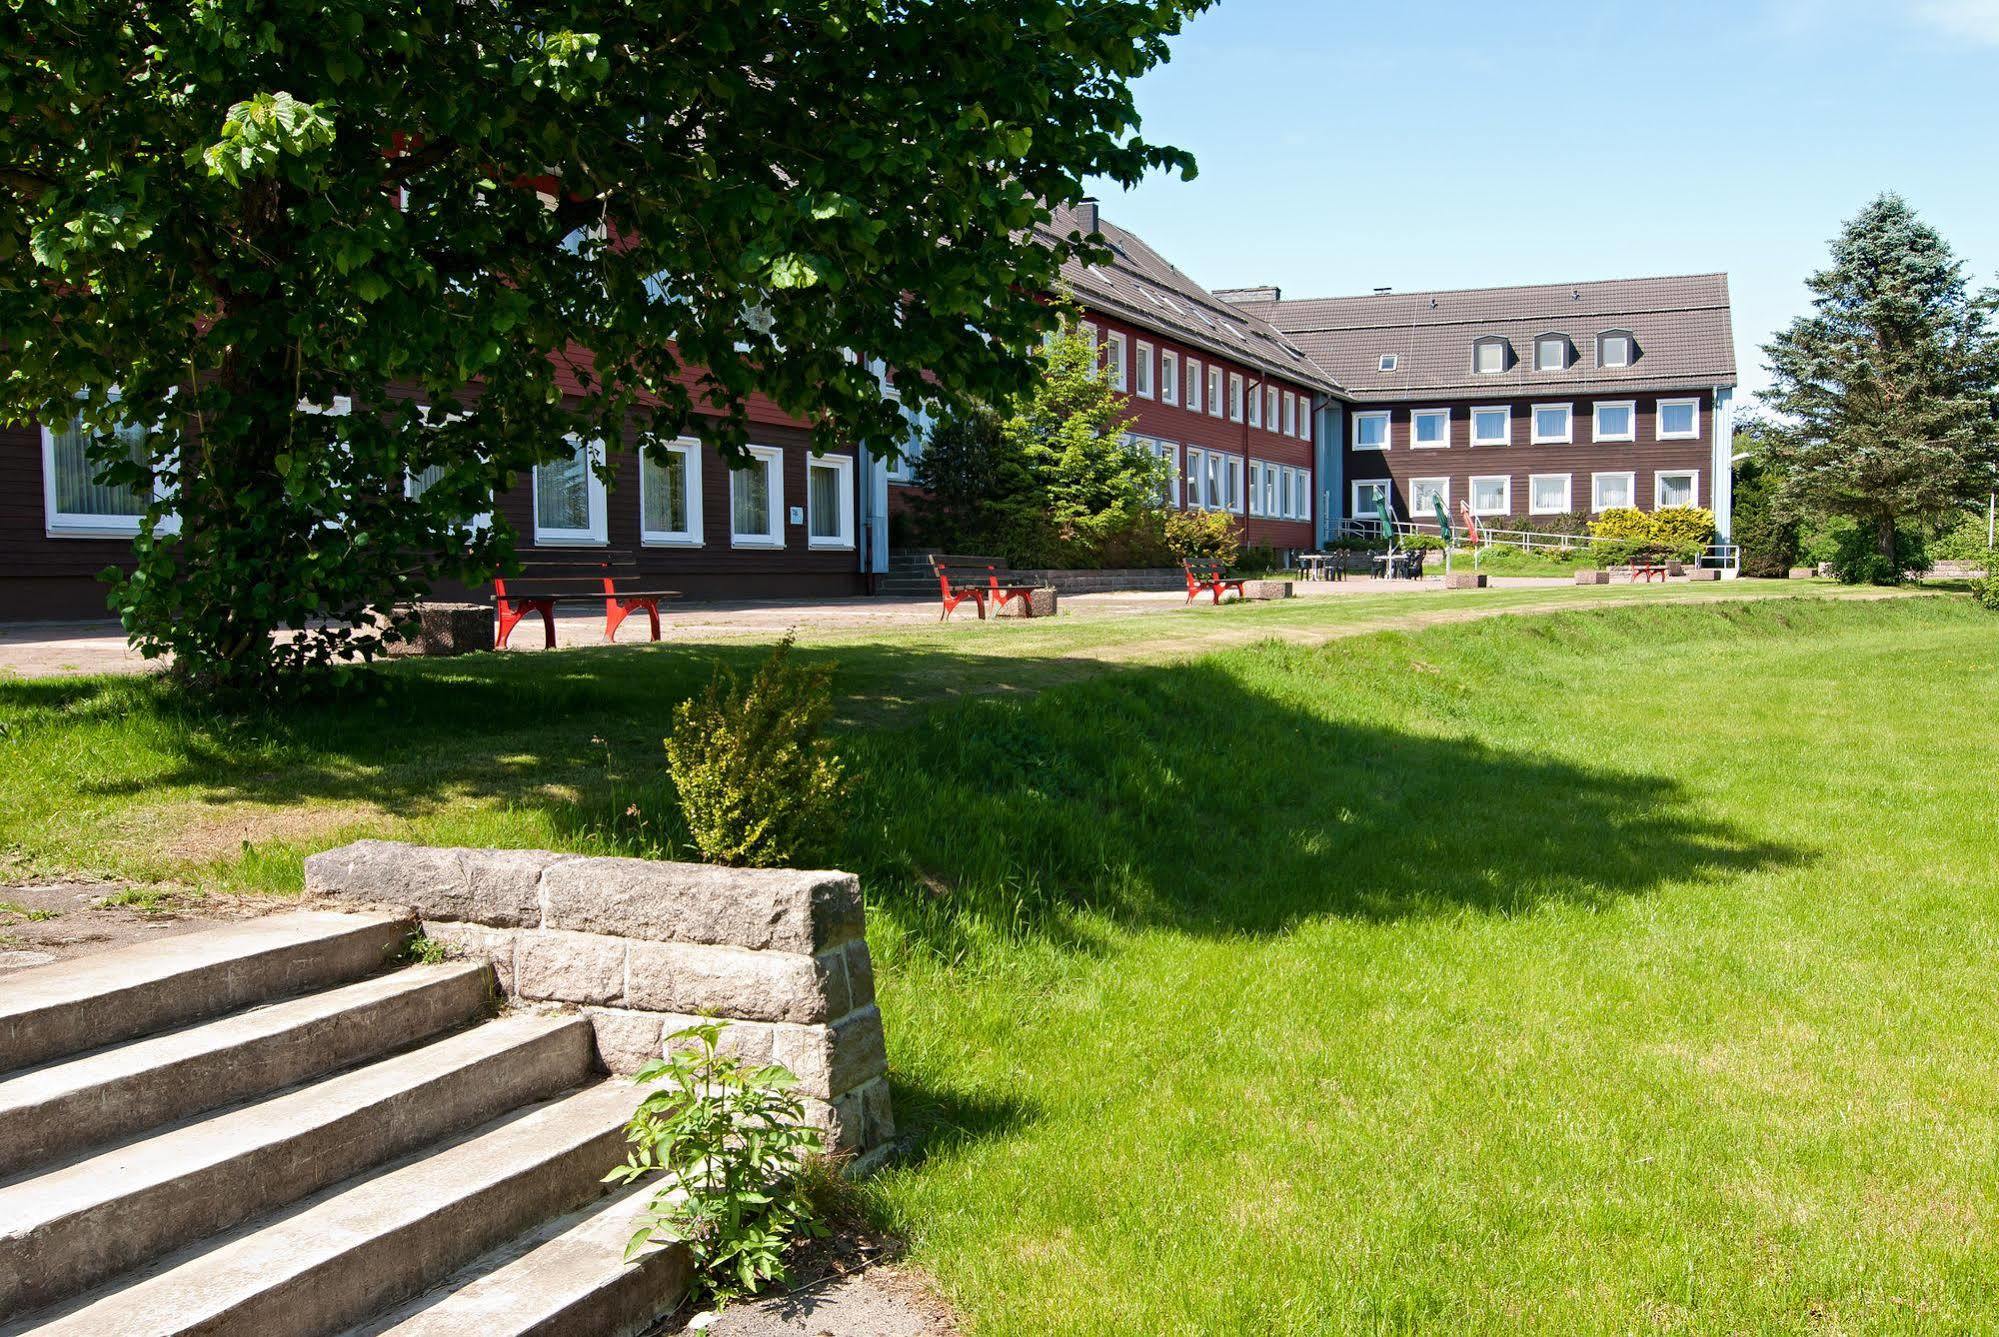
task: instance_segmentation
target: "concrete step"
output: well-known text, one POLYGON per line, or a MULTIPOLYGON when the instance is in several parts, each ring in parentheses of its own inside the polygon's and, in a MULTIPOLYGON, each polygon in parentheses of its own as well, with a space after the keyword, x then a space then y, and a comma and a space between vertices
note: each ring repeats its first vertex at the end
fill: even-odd
POLYGON ((581 1016, 515 1016, 488 1023, 354 1070, 192 1121, 0 1187, 0 1314, 54 1302, 177 1247, 278 1207, 465 1127, 583 1082, 591 1061, 591 1028, 581 1016))
POLYGON ((285 1211, 173 1255, 140 1273, 4 1331, 52 1337, 157 1337, 195 1332, 263 1337, 321 1337, 363 1321, 451 1277, 455 1270, 524 1230, 600 1197, 604 1172, 623 1159, 623 1127, 641 1098, 639 1089, 614 1078, 498 1119, 452 1141, 425 1149, 396 1166, 353 1179, 285 1211))
POLYGON ((253 919, 207 931, 176 936, 10 973, 0 997, 0 1073, 78 1053, 241 1007, 357 979, 380 970, 408 935, 409 921, 393 915, 308 911, 253 919))
POLYGON ((550 1337, 586 1333, 596 1337, 637 1337, 677 1309, 692 1278, 692 1263, 684 1246, 655 1246, 630 1264, 623 1259, 627 1242, 640 1227, 656 1185, 643 1182, 550 1223, 483 1258, 442 1287, 347 1335, 351 1337, 550 1337))
POLYGON ((318 993, 277 1002, 36 1067, 0 1081, 0 1176, 5 1176, 179 1119, 267 1093, 388 1053, 475 1020, 489 1004, 492 976, 486 963, 461 962, 412 967, 318 993))

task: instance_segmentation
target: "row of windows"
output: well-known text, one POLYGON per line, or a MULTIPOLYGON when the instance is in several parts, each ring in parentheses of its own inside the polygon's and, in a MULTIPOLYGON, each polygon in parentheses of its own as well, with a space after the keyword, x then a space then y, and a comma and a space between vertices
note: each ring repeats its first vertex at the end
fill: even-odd
MULTIPOLYGON (((1596 368, 1600 370, 1618 370, 1632 367, 1640 357, 1640 349, 1632 332, 1624 328, 1601 331, 1594 340, 1596 368)), ((1565 371, 1579 364, 1578 350, 1569 336, 1559 331, 1538 335, 1534 342, 1533 369, 1537 372, 1565 371)), ((1510 340, 1503 336, 1482 336, 1473 341, 1472 360, 1474 373, 1482 375, 1502 374, 1513 369, 1517 360, 1510 340)), ((1399 360, 1395 354, 1382 354, 1378 370, 1389 372, 1396 370, 1399 360)))
MULTIPOLYGON (((1501 517, 1515 514, 1511 475, 1475 476, 1468 480, 1466 501, 1476 517, 1501 517)), ((1536 515, 1566 514, 1573 510, 1572 475, 1568 473, 1533 474, 1528 477, 1528 513, 1536 515)), ((1590 510, 1595 512, 1636 506, 1636 474, 1630 470, 1590 474, 1590 510)), ((1660 470, 1654 473, 1654 509, 1699 505, 1699 470, 1660 470)), ((1451 506, 1451 480, 1446 477, 1410 479, 1408 486, 1410 514, 1428 517, 1440 500, 1448 512, 1451 506)), ((1356 480, 1352 485, 1353 516, 1363 518, 1375 515, 1383 503, 1392 505, 1392 480, 1356 480)))
MULTIPOLYGON (((1259 518, 1309 521, 1311 517, 1310 471, 1306 468, 1250 459, 1246 482, 1242 455, 1189 445, 1185 449, 1185 505, 1191 509, 1224 510, 1259 518)), ((1181 448, 1173 443, 1134 435, 1131 443, 1167 462, 1168 477, 1161 495, 1162 504, 1182 506, 1181 448)))
MULTIPOLYGON (((1599 401, 1592 406, 1592 441, 1599 443, 1628 443, 1637 441, 1638 406, 1636 401, 1599 401)), ((1571 444, 1574 439, 1574 406, 1569 403, 1532 404, 1528 417, 1530 445, 1571 444)), ((1659 399, 1656 408, 1656 438, 1660 440, 1698 440, 1701 434, 1699 398, 1659 399)), ((1473 407, 1469 410, 1471 446, 1504 446, 1512 443, 1513 413, 1509 405, 1473 407)), ((1412 449, 1448 449, 1453 411, 1445 407, 1410 410, 1409 445, 1412 449)), ((1392 448, 1394 431, 1391 411, 1356 411, 1352 416, 1352 441, 1354 450, 1385 451, 1392 448)))
MULTIPOLYGON (((1123 332, 1111 331, 1101 341, 1106 378, 1117 390, 1170 405, 1183 405, 1188 411, 1207 414, 1305 441, 1312 440, 1311 396, 1271 385, 1247 386, 1243 375, 1188 355, 1184 361, 1175 349, 1157 350, 1146 340, 1135 340, 1136 358, 1127 355, 1130 342, 1123 332)), ((1099 342, 1095 324, 1083 322, 1084 335, 1094 344, 1099 342)))

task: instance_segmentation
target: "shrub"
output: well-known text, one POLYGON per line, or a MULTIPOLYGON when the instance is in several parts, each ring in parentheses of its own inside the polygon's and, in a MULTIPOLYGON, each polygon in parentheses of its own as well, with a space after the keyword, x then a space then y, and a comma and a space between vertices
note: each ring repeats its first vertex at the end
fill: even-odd
POLYGON ((822 1147, 819 1132, 805 1123, 803 1103, 793 1092, 795 1077, 782 1067, 747 1068, 739 1058, 718 1051, 721 1022, 705 1021, 667 1037, 668 1057, 645 1064, 633 1080, 656 1088, 645 1095, 627 1126, 628 1159, 604 1179, 627 1184, 657 1173, 664 1178, 625 1253, 628 1261, 654 1240, 685 1244, 697 1268, 697 1285, 719 1303, 786 1278, 783 1253, 797 1234, 824 1235, 805 1187, 804 1169, 822 1147))
POLYGON ((1970 589, 1974 601, 1986 609, 1999 612, 1999 574, 1988 574, 1987 576, 1973 579, 1970 583, 1970 589))
POLYGON ((1670 507, 1657 510, 1650 517, 1651 537, 1656 542, 1682 549, 1691 548, 1697 551, 1713 541, 1715 530, 1715 520, 1712 510, 1695 507, 1670 507))
POLYGON ((1944 527, 1928 545, 1928 552, 1936 560, 1959 562, 1984 567, 1990 566, 1994 550, 1987 545, 1988 521, 1986 513, 1982 509, 1975 512, 1966 512, 1953 523, 1944 527))
POLYGON ((1440 551, 1447 547, 1441 537, 1419 533, 1401 536, 1398 542, 1403 549, 1413 550, 1440 551))
POLYGON ((1170 550, 1181 560, 1212 560, 1231 568, 1236 564, 1241 551, 1242 527, 1228 511, 1170 511, 1165 518, 1165 539, 1170 550))
POLYGON ((1783 577, 1799 562, 1799 530, 1796 518, 1788 514, 1779 503, 1776 475, 1752 459, 1739 466, 1735 476, 1732 521, 1732 539, 1740 548, 1740 568, 1744 576, 1783 577))
POLYGON ((1843 518, 1834 520, 1827 526, 1833 575, 1843 583, 1888 585, 1901 584, 1909 573, 1923 573, 1932 565, 1922 533, 1899 525, 1895 534, 1895 555, 1892 560, 1881 553, 1872 528, 1843 518))
POLYGON ((1655 537, 1651 518, 1635 508, 1621 507, 1604 510, 1588 527, 1589 534, 1595 538, 1624 541, 1649 542, 1655 537))
POLYGON ((675 710, 673 733, 664 743, 683 816, 695 846, 711 861, 734 865, 769 866, 783 864, 820 847, 831 831, 845 783, 841 767, 822 731, 831 711, 830 664, 806 669, 790 662, 794 637, 786 635, 746 686, 720 664, 701 697, 682 702, 675 710))
POLYGON ((1283 569, 1284 564, 1277 549, 1264 545, 1245 546, 1240 553, 1237 565, 1242 571, 1275 572, 1283 569))

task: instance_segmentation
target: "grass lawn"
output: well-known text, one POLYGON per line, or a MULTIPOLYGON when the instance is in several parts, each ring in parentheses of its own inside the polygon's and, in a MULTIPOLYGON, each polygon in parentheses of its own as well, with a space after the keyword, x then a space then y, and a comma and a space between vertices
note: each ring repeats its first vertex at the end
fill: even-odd
MULTIPOLYGON (((1378 618, 1468 608, 1445 597, 1383 613, 1332 600, 1189 620, 1225 648, 1188 661, 1179 621, 945 629, 810 649, 842 659, 846 755, 860 782, 835 860, 863 874, 909 1160, 865 1190, 980 1333, 1960 1331, 1984 1329, 1999 1303, 1999 837, 1992 798, 1999 761, 1999 621, 1959 599, 1725 601, 1688 597, 1559 600, 1580 611, 1360 635, 1378 618)), ((15 861, 226 886, 294 886, 299 853, 360 832, 465 842, 672 850, 657 748, 669 705, 702 675, 695 656, 638 649, 397 666, 378 702, 225 727, 185 713, 144 681, 0 683, 0 758, 15 861)), ((1503 591, 1517 608, 1568 591, 1503 591)))

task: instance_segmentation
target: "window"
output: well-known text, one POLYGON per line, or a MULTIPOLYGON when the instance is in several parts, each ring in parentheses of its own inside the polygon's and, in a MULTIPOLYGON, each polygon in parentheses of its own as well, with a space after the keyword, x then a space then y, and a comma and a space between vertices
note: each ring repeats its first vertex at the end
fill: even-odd
POLYGON ((1208 408, 1210 415, 1218 418, 1224 415, 1225 407, 1222 385, 1223 372, 1220 368, 1211 365, 1208 372, 1207 388, 1208 408))
POLYGON ((1297 411, 1297 395, 1293 392, 1287 390, 1284 394, 1283 425, 1283 434, 1291 436, 1297 435, 1298 416, 1297 411))
POLYGON ((809 456, 807 463, 807 547, 817 549, 854 547, 854 518, 853 459, 849 455, 809 456))
MULTIPOLYGON (((96 482, 98 468, 88 457, 92 437, 78 417, 59 428, 43 425, 43 469, 46 533, 52 537, 137 535, 142 517, 154 496, 150 488, 96 482)), ((113 429, 113 435, 130 459, 143 464, 148 460, 145 427, 120 421, 113 429)), ((161 529, 163 533, 171 526, 163 519, 161 529)))
POLYGON ((1658 471, 1655 476, 1654 509, 1698 506, 1698 472, 1693 470, 1658 471))
POLYGON ((533 475, 534 537, 537 544, 593 545, 606 543, 605 483, 596 470, 603 465, 604 449, 602 441, 585 442, 572 434, 566 439, 570 450, 564 457, 536 465, 533 475))
POLYGON ((1203 405, 1203 370, 1201 361, 1190 357, 1187 362, 1186 389, 1186 398, 1185 407, 1191 412, 1201 412, 1203 405))
POLYGON ((640 451, 641 542, 648 545, 671 546, 698 546, 702 540, 699 443, 689 439, 640 451))
POLYGON ((1227 456, 1226 461, 1226 483, 1227 489, 1226 508, 1237 513, 1244 512, 1246 499, 1244 493, 1244 460, 1237 456, 1227 456))
POLYGON ((1313 439, 1313 418, 1312 399, 1309 392, 1300 396, 1298 430, 1299 439, 1309 442, 1313 439))
POLYGON ((1635 424, 1636 414, 1636 402, 1599 402, 1594 407, 1593 440, 1600 442, 1631 442, 1636 440, 1635 424))
POLYGON ((1511 514, 1511 476, 1474 476, 1469 481, 1469 500, 1474 516, 1505 516, 1511 514))
POLYGON ((1178 508, 1181 503, 1181 479, 1179 447, 1171 442, 1133 438, 1141 447, 1148 450, 1165 463, 1165 477, 1162 482, 1159 498, 1161 504, 1178 508))
POLYGON ((1265 406, 1264 421, 1272 433, 1279 431, 1281 405, 1279 389, 1274 386, 1267 386, 1265 392, 1265 406))
POLYGON ((1539 474, 1530 476, 1530 512, 1537 515, 1562 514, 1571 510, 1571 475, 1565 474, 1539 474))
POLYGON ((1093 349, 1099 346, 1099 336, 1097 326, 1093 323, 1084 320, 1080 326, 1083 337, 1093 349))
POLYGON ((1473 407, 1470 411, 1470 445, 1475 446, 1504 446, 1510 444, 1511 412, 1507 406, 1473 407))
POLYGON ((1419 409, 1411 412, 1411 447, 1427 449, 1447 448, 1449 444, 1450 425, 1450 413, 1448 409, 1419 409))
POLYGON ((1228 417, 1232 421, 1240 423, 1244 421, 1244 385, 1242 375, 1231 373, 1229 379, 1228 417))
POLYGON ((1393 502, 1390 480, 1360 480, 1352 483, 1352 519, 1373 519, 1384 509, 1393 516, 1393 502))
POLYGON ((1310 472, 1301 468, 1292 470, 1292 490, 1293 518, 1308 521, 1312 518, 1310 487, 1310 472))
POLYGON ((1411 479, 1409 485, 1409 504, 1412 518, 1419 521, 1426 517, 1432 517, 1437 504, 1441 503, 1448 512, 1450 497, 1449 479, 1445 477, 1411 479))
POLYGON ((1572 441, 1572 406, 1568 404, 1538 404, 1533 406, 1531 425, 1531 444, 1566 444, 1572 441))
POLYGON ((1535 366, 1537 371, 1555 371, 1567 369, 1569 363, 1570 344, 1565 335, 1545 335, 1536 340, 1536 359, 1535 366))
POLYGON ((1287 515, 1288 483, 1284 475, 1285 471, 1275 464, 1266 464, 1263 471, 1264 494, 1263 509, 1267 516, 1281 518, 1287 515))
POLYGON ((1178 405, 1179 400, 1179 361, 1178 354, 1171 350, 1163 350, 1160 355, 1159 390, 1159 397, 1162 403, 1178 405))
POLYGON ((1353 449, 1358 450, 1389 450, 1391 445, 1391 415, 1388 411, 1357 412, 1353 416, 1353 449))
POLYGON ((1134 381, 1134 388, 1137 395, 1144 398, 1153 398, 1155 394, 1154 383, 1154 349, 1152 344, 1140 340, 1136 345, 1136 357, 1134 381))
POLYGON ((779 448, 751 445, 746 448, 750 457, 746 463, 731 472, 731 538, 733 546, 779 548, 784 547, 782 461, 784 452, 779 448))
POLYGON ((1615 508, 1628 508, 1634 505, 1634 475, 1629 472, 1614 473, 1597 473, 1592 476, 1592 510, 1598 512, 1615 508))
POLYGON ((1127 346, 1126 335, 1113 331, 1106 336, 1104 359, 1103 363, 1107 380, 1116 390, 1125 391, 1128 385, 1126 350, 1127 346))
POLYGON ((1185 451, 1186 473, 1185 505, 1190 508, 1203 509, 1206 503, 1206 479, 1205 464, 1207 452, 1202 448, 1189 445, 1185 451))
POLYGON ((1385 373, 1397 371, 1399 364, 1399 358, 1397 354, 1385 353, 1378 358, 1378 371, 1385 373))
POLYGON ((1510 347, 1506 339, 1494 337, 1477 340, 1474 345, 1474 371, 1478 374, 1499 374, 1507 371, 1510 363, 1510 347))
POLYGON ((1248 420, 1249 425, 1253 427, 1261 427, 1264 420, 1262 408, 1262 397, 1255 388, 1250 387, 1247 398, 1248 420))
POLYGON ((1661 399, 1657 406, 1657 435, 1660 440, 1697 439, 1700 435, 1700 405, 1698 399, 1661 399))
POLYGON ((1634 359, 1635 342, 1629 330, 1604 331, 1598 338, 1598 364, 1600 368, 1611 369, 1630 367, 1634 359))
POLYGON ((1252 460, 1249 465, 1249 514, 1254 517, 1260 517, 1266 514, 1269 503, 1266 499, 1266 467, 1262 461, 1252 460))

